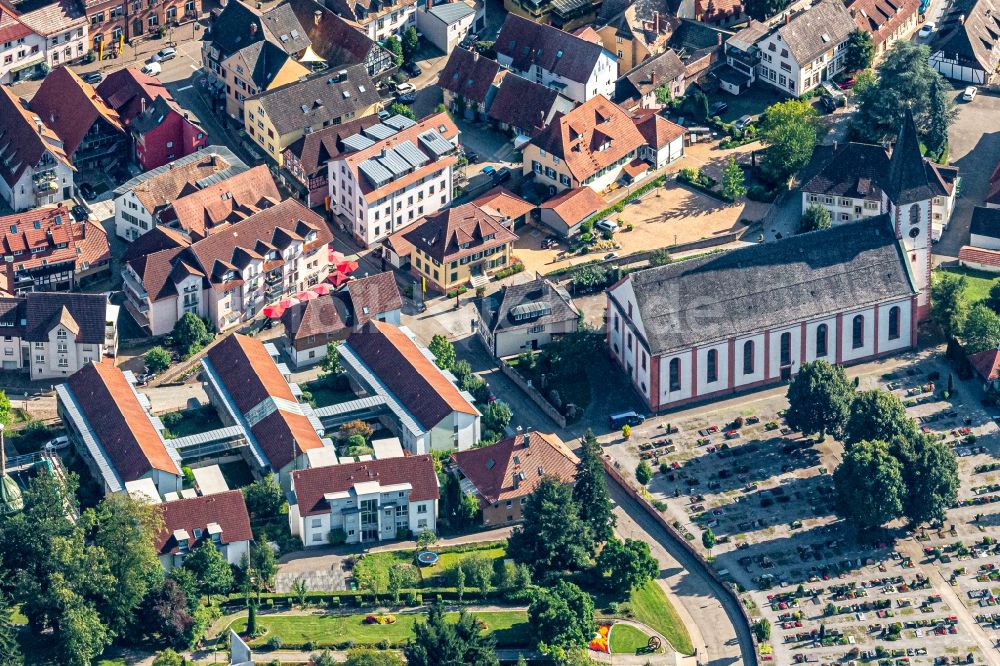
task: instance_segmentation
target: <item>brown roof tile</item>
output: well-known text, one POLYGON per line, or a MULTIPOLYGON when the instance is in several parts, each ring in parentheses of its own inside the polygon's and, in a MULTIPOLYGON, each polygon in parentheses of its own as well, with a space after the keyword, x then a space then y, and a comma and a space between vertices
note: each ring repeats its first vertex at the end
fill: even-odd
POLYGON ((175 200, 170 208, 161 215, 162 222, 177 225, 196 238, 203 238, 211 228, 221 224, 238 222, 279 201, 281 197, 270 171, 266 165, 260 165, 175 200))
POLYGON ((876 44, 880 44, 896 31, 898 27, 916 14, 920 6, 920 0, 855 0, 846 6, 853 17, 858 28, 871 34, 876 44))
POLYGON ((424 218, 424 222, 419 222, 404 230, 403 234, 410 244, 442 263, 454 261, 469 255, 489 249, 498 247, 517 240, 517 236, 506 227, 496 218, 473 203, 468 203, 444 209, 424 218))
POLYGON ((10 187, 14 187, 26 169, 37 165, 47 150, 59 162, 70 165, 62 140, 55 132, 42 122, 38 114, 34 113, 23 99, 17 96, 6 86, 0 86, 0 175, 10 187))
POLYGON ((633 114, 633 119, 637 128, 642 135, 647 145, 659 149, 666 147, 670 142, 684 135, 685 128, 668 120, 651 109, 642 109, 633 114))
POLYGON ((597 95, 569 113, 556 115, 546 129, 532 140, 532 144, 564 160, 571 173, 577 180, 582 181, 644 145, 645 140, 627 113, 601 95, 597 95), (597 148, 609 140, 611 145, 603 151, 597 148))
POLYGON ((492 215, 513 220, 522 217, 532 210, 535 206, 502 186, 496 186, 471 202, 492 215))
POLYGON ((378 116, 374 114, 306 134, 286 149, 286 153, 296 156, 304 173, 307 177, 321 172, 325 176, 327 162, 339 156, 342 149, 342 140, 380 122, 378 116))
POLYGON ((158 96, 172 102, 172 96, 164 84, 154 77, 144 74, 137 68, 125 68, 111 73, 97 86, 96 91, 106 104, 117 113, 121 121, 127 125, 142 112, 144 105, 149 106, 158 96))
POLYGON ((463 397, 455 385, 424 355, 413 341, 400 329, 390 324, 371 320, 359 331, 351 335, 346 343, 377 376, 380 380, 406 407, 418 422, 426 429, 432 429, 453 412, 477 414, 477 410, 463 397))
POLYGON ((490 446, 453 453, 452 457, 464 476, 475 486, 481 502, 487 505, 502 501, 530 495, 544 476, 555 476, 568 485, 574 481, 578 459, 556 435, 536 432, 514 435, 490 446))
POLYGON ((533 64, 575 82, 586 82, 594 70, 601 56, 605 51, 601 45, 573 35, 552 26, 540 24, 510 12, 506 18, 494 44, 496 52, 512 59, 512 68, 518 71, 529 71, 533 64))
POLYGON ((67 208, 61 205, 56 207, 45 207, 0 217, 0 256, 8 259, 0 269, 11 279, 16 271, 67 262, 72 263, 74 270, 82 270, 84 263, 91 266, 110 261, 110 248, 106 233, 100 225, 88 221, 79 222, 74 219, 67 208))
POLYGON ((135 481, 155 469, 179 476, 180 471, 169 455, 163 442, 121 370, 109 363, 96 363, 92 362, 68 378, 67 384, 113 466, 123 482, 135 481))
POLYGON ((550 209, 571 227, 607 207, 606 202, 590 187, 584 186, 564 191, 538 206, 543 209, 550 209))
POLYGON ((208 523, 217 523, 221 529, 221 544, 227 544, 243 541, 249 541, 253 539, 249 515, 241 490, 231 490, 226 492, 165 502, 161 504, 164 528, 156 537, 155 546, 159 555, 178 552, 178 545, 173 535, 176 530, 185 530, 189 536, 188 548, 193 549, 203 541, 212 539, 207 530, 208 523), (200 539, 195 536, 195 529, 201 533, 200 539))
POLYGON ((48 334, 52 329, 67 312, 75 322, 77 329, 76 338, 78 342, 85 344, 103 344, 105 340, 105 332, 107 308, 107 299, 101 294, 91 294, 60 292, 30 292, 25 295, 24 317, 26 322, 24 334, 24 339, 30 342, 41 341, 48 341, 48 334))
POLYGON ((387 271, 382 273, 351 280, 347 285, 347 290, 350 297, 355 323, 359 326, 382 314, 396 310, 401 310, 403 306, 401 295, 393 272, 387 271))
POLYGON ((560 93, 555 90, 509 72, 502 80, 487 115, 492 119, 527 132, 530 136, 534 136, 546 126, 560 93))
POLYGON ((150 213, 157 213, 177 199, 198 189, 196 183, 200 180, 233 167, 222 155, 205 153, 200 157, 180 166, 172 167, 138 184, 133 190, 137 198, 150 213))
POLYGON ((63 141, 65 151, 69 156, 73 155, 87 133, 96 122, 104 121, 119 132, 124 132, 118 114, 105 103, 90 84, 82 81, 76 73, 66 66, 61 66, 53 70, 46 76, 30 104, 31 108, 63 141))
POLYGON ((324 498, 325 493, 349 491, 355 484, 376 481, 385 486, 407 483, 412 487, 409 497, 410 501, 436 500, 440 498, 438 482, 432 458, 428 455, 418 455, 335 465, 292 472, 293 485, 301 517, 329 512, 329 505, 324 498))
POLYGON ((499 64, 494 60, 482 56, 477 52, 467 50, 461 47, 455 47, 439 75, 438 83, 440 87, 464 98, 480 103, 484 103, 488 92, 501 69, 499 64))
POLYGON ((325 336, 332 335, 349 327, 351 318, 348 307, 340 293, 332 293, 296 305, 286 310, 281 317, 287 337, 293 341, 299 341, 315 336, 325 336))

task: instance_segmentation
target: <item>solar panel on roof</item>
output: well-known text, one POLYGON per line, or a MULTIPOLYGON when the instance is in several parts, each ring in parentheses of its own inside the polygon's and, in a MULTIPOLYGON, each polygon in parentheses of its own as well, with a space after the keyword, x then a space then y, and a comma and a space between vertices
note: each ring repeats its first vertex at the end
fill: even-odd
POLYGON ((413 167, 418 167, 430 162, 429 158, 416 147, 411 141, 407 140, 394 147, 395 151, 413 167))
POLYGON ((376 140, 382 140, 394 135, 398 131, 384 124, 378 123, 362 130, 364 135, 376 140))
POLYGON ((404 116, 397 114, 383 121, 384 124, 397 130, 401 130, 416 125, 416 122, 404 116))
POLYGON ((374 145, 375 142, 368 138, 359 134, 355 134, 343 139, 344 146, 350 151, 357 151, 362 150, 370 146, 374 145))
POLYGON ((410 164, 393 149, 387 149, 381 156, 375 159, 382 165, 390 171, 397 177, 407 173, 411 168, 410 164))
POLYGON ((441 134, 434 130, 428 130, 418 136, 418 139, 425 148, 439 157, 448 153, 454 150, 455 146, 442 137, 441 134))
POLYGON ((374 160, 369 159, 359 165, 360 170, 374 187, 380 187, 390 182, 393 177, 392 173, 383 166, 374 160))

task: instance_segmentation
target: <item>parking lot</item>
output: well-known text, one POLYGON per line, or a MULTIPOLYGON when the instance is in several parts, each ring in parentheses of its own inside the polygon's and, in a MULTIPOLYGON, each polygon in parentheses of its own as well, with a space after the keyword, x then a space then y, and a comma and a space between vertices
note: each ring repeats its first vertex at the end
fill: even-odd
POLYGON ((923 431, 940 437, 952 446, 958 457, 961 480, 958 506, 950 510, 944 528, 911 534, 895 523, 879 543, 860 545, 853 531, 835 516, 832 472, 840 462, 843 447, 830 437, 821 443, 790 430, 781 417, 784 399, 774 394, 727 401, 721 410, 703 409, 652 419, 635 429, 630 442, 612 434, 607 451, 630 474, 642 458, 656 471, 648 490, 670 521, 700 550, 703 529, 710 526, 718 539, 711 552, 716 570, 739 587, 752 616, 770 620, 772 633, 761 659, 775 663, 873 661, 883 664, 1000 663, 996 645, 1000 616, 997 598, 1000 594, 1000 552, 994 540, 1000 536, 1000 429, 980 402, 981 392, 975 381, 962 382, 953 376, 954 391, 948 400, 943 397, 951 368, 932 351, 916 353, 860 375, 860 389, 880 387, 898 394, 923 431))

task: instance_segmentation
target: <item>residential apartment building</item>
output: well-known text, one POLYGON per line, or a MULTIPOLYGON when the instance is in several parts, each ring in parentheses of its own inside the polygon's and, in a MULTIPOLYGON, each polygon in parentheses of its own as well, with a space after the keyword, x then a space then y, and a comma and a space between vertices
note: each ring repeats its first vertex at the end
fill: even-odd
POLYGON ((343 464, 292 472, 292 490, 288 514, 291 533, 300 537, 306 547, 325 546, 334 541, 334 536, 352 544, 411 538, 424 532, 435 532, 440 492, 433 459, 428 454, 343 464))
POLYGON ((439 74, 438 85, 441 87, 445 106, 454 113, 469 120, 484 120, 502 77, 500 64, 474 50, 468 50, 460 46, 453 49, 444 67, 439 74))
POLYGON ((26 101, 18 97, 6 86, 0 86, 0 134, 3 138, 3 144, 0 150, 0 196, 15 212, 61 202, 74 196, 74 169, 68 157, 62 141, 58 135, 44 123, 37 113, 33 112, 26 101))
POLYGON ((232 118, 242 124, 244 120, 244 101, 249 97, 292 83, 310 74, 311 70, 295 60, 286 52, 269 41, 261 40, 240 49, 221 61, 222 77, 225 82, 225 111, 232 118))
POLYGON ((18 18, 18 13, 6 5, 0 4, 0 55, 0 84, 7 84, 34 77, 41 72, 41 67, 45 62, 44 54, 47 43, 45 38, 34 31, 18 18))
POLYGON ((249 558, 250 543, 253 539, 251 524, 243 495, 239 489, 196 497, 176 499, 158 504, 162 513, 163 527, 155 538, 154 546, 165 571, 182 566, 187 554, 209 542, 219 551, 225 561, 232 566, 244 566, 244 558, 249 558))
POLYGON ((418 8, 416 14, 416 27, 428 41, 446 54, 450 54, 470 33, 479 33, 485 26, 485 4, 477 4, 471 0, 467 2, 461 1, 436 4, 430 2, 424 7, 418 8))
POLYGON ((329 274, 328 247, 333 237, 323 219, 295 200, 286 200, 194 242, 172 230, 159 227, 127 252, 122 270, 127 308, 139 324, 156 336, 170 333, 179 318, 189 312, 208 319, 216 330, 225 331, 254 318, 266 304, 319 283, 329 274))
POLYGON ((375 113, 381 108, 382 100, 364 64, 357 64, 337 71, 323 71, 311 77, 261 93, 244 101, 247 133, 280 168, 285 150, 305 134, 375 113))
POLYGON ((611 355, 651 410, 657 412, 789 380, 806 363, 822 358, 836 364, 858 363, 914 348, 917 340, 918 286, 910 274, 908 253, 897 239, 889 214, 706 257, 632 273, 608 291, 607 342, 611 355))
POLYGON ((178 198, 158 215, 160 224, 177 230, 194 241, 200 240, 228 225, 235 224, 281 201, 281 196, 269 169, 264 165, 258 165, 246 171, 236 174, 178 198))
POLYGON ((296 192, 296 196, 310 207, 325 206, 328 202, 329 193, 328 178, 328 163, 342 155, 347 149, 343 142, 346 138, 358 134, 367 128, 379 123, 381 119, 376 115, 369 115, 303 135, 299 140, 291 144, 283 153, 283 169, 281 173, 283 182, 296 192))
POLYGON ((599 95, 609 98, 613 97, 615 81, 618 77, 618 66, 615 56, 600 44, 586 40, 548 25, 543 25, 509 13, 494 44, 498 62, 503 66, 528 79, 555 89, 576 103, 583 103, 599 95))
POLYGON ((147 399, 136 390, 134 377, 131 372, 124 372, 113 364, 96 360, 83 366, 63 383, 56 386, 57 410, 71 444, 105 494, 126 492, 129 484, 147 479, 152 481, 159 495, 179 492, 183 486, 180 457, 176 449, 165 445, 162 423, 150 414, 147 399))
POLYGON ((58 0, 26 12, 18 17, 21 23, 31 29, 33 33, 44 40, 44 62, 51 70, 65 64, 79 61, 85 56, 89 47, 88 38, 88 22, 79 4, 74 0, 58 0))
POLYGON ((40 380, 66 377, 92 362, 101 363, 116 356, 118 343, 117 322, 119 307, 109 303, 104 295, 29 292, 15 297, 0 297, 0 328, 3 369, 27 372, 31 380, 40 380))
POLYGON ((671 32, 671 25, 670 9, 665 2, 633 3, 615 15, 599 17, 596 26, 581 29, 595 31, 605 49, 616 55, 619 76, 650 59, 663 52, 671 32))
POLYGON ((568 113, 556 116, 550 124, 523 147, 523 171, 525 175, 533 173, 536 182, 549 186, 550 194, 586 185, 597 192, 602 192, 621 178, 625 166, 639 159, 639 151, 647 142, 633 120, 623 109, 599 95, 568 113))
POLYGON ((856 0, 848 5, 848 10, 853 17, 859 29, 872 35, 876 49, 874 57, 878 58, 884 55, 896 41, 907 38, 917 29, 920 13, 921 0, 856 0))
POLYGON ((115 232, 118 237, 130 242, 156 227, 160 222, 160 216, 176 199, 245 171, 249 168, 225 146, 208 146, 189 155, 134 177, 114 190, 115 220, 115 232))
POLYGON ((947 78, 961 82, 981 85, 987 83, 994 77, 1000 62, 1000 8, 994 0, 959 0, 949 5, 938 21, 937 31, 929 45, 931 50, 930 65, 947 78))
POLYGON ((437 113, 426 117, 416 123, 402 116, 394 116, 343 140, 347 152, 328 162, 328 177, 330 209, 345 230, 349 230, 357 242, 365 246, 370 246, 450 204, 453 192, 453 169, 458 159, 458 128, 446 113, 437 113))
POLYGON ((396 267, 409 267, 412 274, 426 281, 428 286, 442 292, 463 286, 478 286, 487 282, 491 274, 511 265, 513 242, 518 238, 501 220, 473 203, 467 203, 458 206, 446 208, 428 216, 389 238, 384 246, 390 261, 396 267))
POLYGON ((685 65, 671 48, 647 60, 626 71, 616 82, 614 101, 628 110, 645 109, 659 109, 664 106, 660 101, 658 91, 665 87, 672 98, 681 98, 686 92, 687 86, 685 65))
POLYGON ((581 315, 565 289, 550 281, 537 277, 529 282, 504 286, 501 290, 483 299, 479 308, 475 329, 482 343, 494 357, 501 358, 540 349, 559 337, 578 331, 581 315))
POLYGON ((85 82, 69 67, 62 66, 53 70, 46 76, 38 90, 31 100, 30 107, 61 140, 63 149, 73 165, 79 169, 103 169, 120 161, 123 154, 128 155, 128 136, 117 113, 106 104, 91 85, 85 82))
POLYGON ((99 223, 91 220, 77 221, 64 205, 44 207, 0 217, 0 255, 4 259, 0 269, 0 293, 13 294, 35 291, 69 291, 86 284, 96 278, 109 275, 111 254, 106 232, 99 223))
POLYGON ((732 37, 726 44, 727 63, 739 73, 739 77, 723 76, 729 87, 723 87, 736 95, 746 89, 756 77, 783 91, 796 97, 806 94, 824 81, 831 80, 843 70, 848 38, 856 27, 854 19, 840 0, 822 0, 815 5, 797 14, 787 14, 784 21, 768 26, 752 21, 749 26, 732 37))
POLYGON ((484 526, 506 525, 520 521, 529 496, 535 491, 543 478, 552 475, 565 484, 572 485, 575 480, 578 459, 555 433, 527 432, 514 435, 492 445, 451 454, 463 480, 471 485, 482 512, 482 522, 484 526))
POLYGON ((197 0, 82 0, 89 26, 90 46, 101 59, 123 57, 124 44, 142 36, 156 34, 162 28, 169 28, 183 22, 195 21, 202 12, 202 3, 197 0))
POLYGON ((487 116, 501 131, 511 131, 515 133, 514 146, 517 148, 544 129, 558 113, 567 113, 577 106, 574 102, 553 89, 507 71, 502 78, 489 106, 487 116))
POLYGON ((397 431, 402 447, 414 455, 428 454, 435 450, 465 450, 474 446, 480 439, 480 412, 474 407, 471 395, 457 387, 453 376, 437 367, 429 350, 416 343, 414 334, 405 328, 371 319, 337 348, 352 385, 368 395, 381 397, 394 418, 383 421, 387 426, 397 431))
POLYGON ((417 4, 416 0, 383 0, 379 2, 365 3, 352 0, 329 0, 326 5, 341 17, 356 24, 360 31, 376 42, 381 42, 391 36, 401 37, 403 32, 409 27, 416 27, 416 18, 417 4))

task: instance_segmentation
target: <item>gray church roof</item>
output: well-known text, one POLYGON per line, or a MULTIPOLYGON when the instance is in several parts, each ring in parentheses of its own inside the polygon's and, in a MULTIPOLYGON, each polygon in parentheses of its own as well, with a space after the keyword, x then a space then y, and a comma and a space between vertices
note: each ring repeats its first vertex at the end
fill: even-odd
POLYGON ((629 275, 651 355, 657 355, 752 333, 779 328, 885 302, 910 297, 917 292, 887 214, 823 230, 640 271, 629 275))
POLYGON ((884 188, 891 201, 898 205, 902 205, 930 199, 934 196, 928 182, 928 175, 924 165, 924 159, 920 153, 919 142, 911 109, 907 108, 904 115, 904 120, 891 156, 887 181, 884 188))

